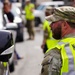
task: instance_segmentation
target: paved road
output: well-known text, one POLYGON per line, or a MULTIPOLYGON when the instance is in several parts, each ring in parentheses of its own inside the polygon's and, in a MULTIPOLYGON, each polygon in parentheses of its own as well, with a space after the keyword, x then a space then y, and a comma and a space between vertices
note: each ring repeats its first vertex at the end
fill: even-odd
POLYGON ((43 59, 43 55, 44 56, 41 48, 40 47, 40 46, 42 42, 42 34, 43 36, 42 31, 38 30, 40 29, 35 29, 36 31, 35 40, 31 40, 30 42, 30 40, 26 40, 28 37, 28 33, 27 35, 26 30, 25 28, 24 39, 25 39, 24 42, 18 43, 16 45, 17 52, 18 52, 20 56, 24 57, 24 59, 18 61, 18 64, 14 67, 16 68, 14 73, 11 73, 11 75, 40 75, 41 67, 41 63, 43 59))

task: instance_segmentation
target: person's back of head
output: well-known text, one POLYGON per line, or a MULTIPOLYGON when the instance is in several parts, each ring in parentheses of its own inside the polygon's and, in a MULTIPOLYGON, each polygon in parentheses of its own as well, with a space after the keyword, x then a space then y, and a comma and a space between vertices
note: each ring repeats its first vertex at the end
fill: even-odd
POLYGON ((25 0, 25 4, 27 5, 31 3, 31 1, 29 0, 25 0))
POLYGON ((54 11, 54 7, 49 6, 47 7, 46 8, 45 15, 47 16, 52 15, 54 11))

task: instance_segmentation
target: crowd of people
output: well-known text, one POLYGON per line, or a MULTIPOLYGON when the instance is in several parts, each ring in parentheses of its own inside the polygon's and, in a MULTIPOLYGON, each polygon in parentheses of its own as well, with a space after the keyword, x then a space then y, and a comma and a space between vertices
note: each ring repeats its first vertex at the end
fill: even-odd
MULTIPOLYGON (((75 8, 72 6, 63 6, 55 8, 51 7, 47 7, 46 10, 46 14, 45 12, 46 18, 43 22, 42 25, 43 23, 43 41, 41 47, 43 50, 43 52, 45 56, 44 57, 44 61, 43 59, 42 64, 41 75, 75 75, 75 8)), ((27 22, 26 23, 27 33, 28 31, 29 36, 28 40, 34 40, 35 38, 35 33, 34 28, 35 20, 34 22, 35 16, 34 17, 33 12, 35 8, 34 4, 31 3, 30 0, 26 0, 26 4, 24 9, 26 13, 25 17, 26 17, 27 22)), ((12 13, 10 12, 12 4, 11 6, 10 2, 4 2, 3 13, 7 15, 9 22, 13 22, 14 17, 12 13)), ((19 55, 17 54, 16 49, 14 52, 18 60, 19 59, 20 59, 19 55)))
MULTIPOLYGON (((33 12, 35 8, 34 4, 31 3, 30 0, 26 0, 26 5, 24 9, 26 13, 26 21, 27 19, 26 25, 27 31, 29 35, 29 38, 26 40, 34 40, 35 36, 34 27, 35 22, 34 21, 35 16, 34 18, 33 12)), ((15 16, 14 15, 11 10, 12 6, 12 3, 8 0, 4 0, 3 3, 3 15, 6 15, 6 16, 7 21, 5 21, 5 25, 8 21, 8 23, 13 23, 14 21, 15 16)), ((11 64, 9 64, 9 68, 10 72, 14 72, 15 68, 14 64, 16 64, 18 60, 23 59, 23 57, 20 57, 20 56, 17 52, 15 47, 14 51, 14 55, 13 60, 11 64)), ((14 43, 15 45, 16 42, 16 37, 14 43)), ((3 16, 3 17, 4 17, 5 16, 3 16)))
MULTIPOLYGON (((43 33, 44 31, 43 38, 43 42, 41 46, 42 50, 43 48, 44 55, 45 53, 44 59, 42 63, 41 75, 75 75, 75 68, 74 70, 75 66, 74 68, 75 64, 75 8, 72 6, 63 6, 55 8, 47 7, 46 10, 46 19, 43 21, 42 25, 43 23, 43 33)), ((31 39, 31 34, 29 33, 33 33, 32 30, 33 32, 32 28, 33 29, 32 21, 34 20, 33 11, 34 6, 32 4, 28 4, 30 3, 30 0, 26 0, 26 4, 27 4, 25 8, 26 14, 27 23, 27 28, 29 35, 29 39, 31 39), (32 27, 28 27, 29 25, 32 27), (31 32, 30 30, 31 28, 31 32)))

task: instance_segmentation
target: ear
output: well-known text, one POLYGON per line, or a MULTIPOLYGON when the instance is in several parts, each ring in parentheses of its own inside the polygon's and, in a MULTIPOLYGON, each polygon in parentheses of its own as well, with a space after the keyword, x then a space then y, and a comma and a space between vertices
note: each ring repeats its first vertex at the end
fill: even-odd
POLYGON ((65 30, 70 26, 68 24, 65 20, 62 24, 62 28, 65 30))

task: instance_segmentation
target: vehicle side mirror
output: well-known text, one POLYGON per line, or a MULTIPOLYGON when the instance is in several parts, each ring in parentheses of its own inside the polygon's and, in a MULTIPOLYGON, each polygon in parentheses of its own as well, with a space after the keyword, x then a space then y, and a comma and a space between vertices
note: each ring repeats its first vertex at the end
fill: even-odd
POLYGON ((10 31, 4 30, 0 30, 0 61, 6 62, 9 61, 9 60, 11 57, 14 50, 14 47, 12 33, 10 31))

